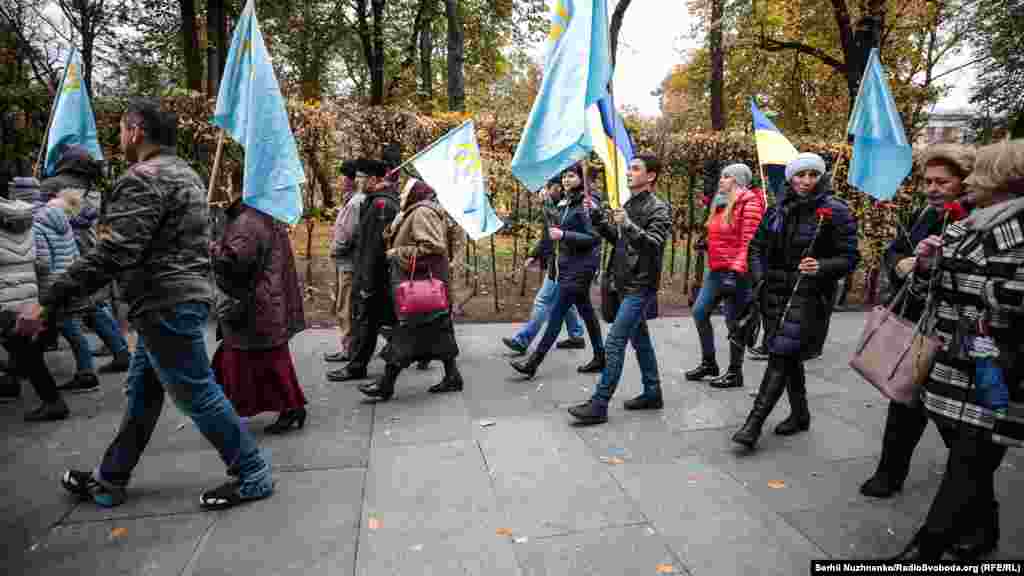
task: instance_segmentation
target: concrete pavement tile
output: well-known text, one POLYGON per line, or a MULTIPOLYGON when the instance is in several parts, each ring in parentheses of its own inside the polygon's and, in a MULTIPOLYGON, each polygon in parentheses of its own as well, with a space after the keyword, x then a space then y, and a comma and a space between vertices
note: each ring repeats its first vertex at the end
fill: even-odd
POLYGON ((147 518, 65 525, 55 527, 41 544, 33 551, 26 553, 22 569, 13 569, 9 574, 39 575, 122 574, 142 574, 158 576, 179 576, 187 565, 200 539, 215 519, 209 515, 184 515, 171 517, 147 518))
POLYGON ((216 451, 212 450, 157 454, 144 453, 127 490, 126 500, 122 505, 112 508, 103 508, 89 502, 83 503, 72 512, 68 521, 78 522, 185 513, 200 513, 199 496, 205 490, 214 488, 230 479, 216 451))
MULTIPOLYGON (((788 437, 780 437, 774 434, 774 427, 765 429, 762 437, 769 435, 775 436, 778 441, 773 447, 773 451, 792 451, 804 456, 809 460, 823 460, 827 461, 869 457, 874 455, 878 449, 873 443, 874 436, 828 413, 812 412, 810 430, 788 437)), ((790 413, 788 402, 783 406, 777 406, 775 410, 786 416, 790 413)))
POLYGON ((610 528, 530 540, 515 549, 525 576, 617 576, 629 574, 655 574, 658 567, 662 565, 665 574, 687 574, 686 567, 670 552, 664 537, 645 525, 610 528))
POLYGON ((608 465, 600 462, 566 421, 568 416, 553 415, 503 423, 481 432, 479 441, 491 470, 495 490, 510 527, 517 533, 533 537, 634 523, 642 519, 609 474, 608 465))
POLYGON ((440 444, 406 445, 373 449, 362 514, 357 574, 517 574, 518 568, 507 538, 498 536, 495 530, 507 526, 494 495, 479 448, 475 442, 462 440, 440 444))
POLYGON ((627 463, 612 470, 630 497, 693 574, 797 574, 806 572, 809 560, 824 555, 817 547, 760 501, 759 497, 703 456, 692 456, 669 463, 645 464, 627 463))
POLYGON ((830 503, 845 502, 863 498, 858 491, 859 485, 874 471, 875 463, 874 458, 865 458, 830 462, 817 459, 810 459, 798 454, 777 452, 770 456, 757 453, 746 455, 712 453, 704 456, 710 463, 729 474, 759 498, 762 503, 778 513, 819 507, 830 503))
POLYGON ((192 573, 205 576, 245 574, 265 574, 340 575, 353 573, 359 528, 365 470, 320 470, 278 474, 276 492, 272 498, 233 509, 220 514, 208 539, 203 543, 192 573))
POLYGON ((678 441, 677 437, 661 419, 627 417, 625 413, 622 418, 611 419, 606 425, 576 428, 576 432, 590 448, 594 458, 617 457, 633 463, 647 463, 668 462, 686 453, 686 447, 678 441))
POLYGON ((674 431, 719 428, 740 424, 746 415, 735 408, 733 403, 721 398, 714 397, 699 390, 692 390, 679 399, 667 401, 664 408, 661 412, 662 418, 670 429, 674 431))
POLYGON ((372 449, 375 450, 403 444, 427 444, 445 442, 471 438, 470 419, 461 393, 430 394, 424 388, 402 391, 403 381, 399 380, 396 395, 389 401, 373 405, 374 417, 372 449))
POLYGON ((365 467, 368 463, 374 406, 361 404, 356 395, 363 397, 357 390, 329 390, 321 392, 322 396, 307 395, 307 420, 304 428, 279 435, 264 434, 263 428, 271 423, 276 414, 249 420, 249 427, 267 453, 274 468, 290 470, 356 467, 365 467))
POLYGON ((783 517, 798 530, 834 558, 857 559, 876 559, 892 557, 900 553, 911 539, 918 528, 918 519, 904 514, 890 507, 859 503, 847 503, 807 510, 784 513, 783 517))

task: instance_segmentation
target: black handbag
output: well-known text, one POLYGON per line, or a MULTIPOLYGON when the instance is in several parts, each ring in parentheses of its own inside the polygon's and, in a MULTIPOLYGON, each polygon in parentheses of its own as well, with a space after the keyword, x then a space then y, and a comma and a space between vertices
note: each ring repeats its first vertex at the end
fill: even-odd
POLYGON ((604 321, 608 323, 613 323, 617 314, 621 301, 621 296, 612 283, 612 275, 607 269, 601 276, 601 314, 604 321))

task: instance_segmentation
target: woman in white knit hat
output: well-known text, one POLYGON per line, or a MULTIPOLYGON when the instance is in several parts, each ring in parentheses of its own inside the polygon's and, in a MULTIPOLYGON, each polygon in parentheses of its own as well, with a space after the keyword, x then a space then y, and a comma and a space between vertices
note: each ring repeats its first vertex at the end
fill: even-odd
POLYGON ((738 314, 743 312, 750 298, 750 285, 748 277, 748 247, 759 226, 765 211, 764 195, 750 189, 753 172, 744 164, 736 163, 723 168, 719 181, 719 191, 712 200, 707 225, 707 239, 709 270, 692 312, 700 339, 702 361, 698 366, 685 374, 687 380, 698 381, 714 376, 710 385, 717 388, 734 388, 743 386, 742 365, 745 349, 741 339, 735 333, 738 314), (730 357, 728 370, 721 377, 715 354, 714 333, 710 319, 711 313, 724 298, 726 305, 726 313, 730 336, 730 357))
POLYGON ((827 335, 828 322, 838 281, 856 268, 859 258, 856 222, 850 209, 844 202, 833 197, 824 159, 814 153, 801 153, 786 165, 787 191, 782 201, 768 210, 748 250, 750 272, 766 321, 768 364, 753 407, 743 427, 733 435, 733 441, 750 449, 756 445, 764 422, 784 391, 788 392, 791 414, 774 429, 777 435, 791 435, 809 429, 810 417, 806 397, 806 383, 803 363, 813 351, 820 349, 827 335))

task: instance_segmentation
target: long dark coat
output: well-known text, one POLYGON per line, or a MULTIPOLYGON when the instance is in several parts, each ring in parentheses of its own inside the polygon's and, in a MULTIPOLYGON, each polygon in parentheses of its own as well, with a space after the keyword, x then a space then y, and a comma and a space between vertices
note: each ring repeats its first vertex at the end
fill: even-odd
POLYGON ((804 197, 788 190, 783 201, 768 210, 748 251, 749 267, 756 287, 763 281, 758 294, 766 321, 767 343, 770 354, 808 359, 821 350, 825 341, 838 281, 855 269, 860 259, 856 222, 848 206, 831 195, 828 174, 822 176, 815 191, 804 197), (801 275, 797 267, 805 253, 819 261, 819 271, 815 276, 804 275, 794 295, 793 289, 801 275), (815 241, 818 218, 816 213, 819 208, 831 209, 831 217, 824 221, 815 241), (787 313, 786 308, 792 294, 792 302, 787 313))
POLYGON ((225 346, 243 350, 271 349, 287 343, 291 337, 305 329, 303 302, 292 249, 286 226, 265 213, 236 201, 227 211, 224 232, 221 238, 210 247, 216 281, 223 295, 218 304, 218 318, 225 346))

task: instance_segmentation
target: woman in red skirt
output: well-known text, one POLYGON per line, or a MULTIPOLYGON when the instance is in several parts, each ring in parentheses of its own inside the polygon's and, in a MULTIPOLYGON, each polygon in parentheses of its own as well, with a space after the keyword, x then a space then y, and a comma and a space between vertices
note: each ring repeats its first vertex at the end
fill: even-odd
POLYGON ((211 256, 217 284, 222 294, 218 306, 219 331, 224 338, 213 359, 213 369, 228 398, 243 418, 266 412, 279 412, 279 418, 264 430, 269 434, 281 433, 304 426, 306 415, 306 400, 297 378, 289 347, 290 338, 305 329, 303 305, 293 254, 286 226, 254 208, 245 205, 238 199, 228 208, 222 237, 211 245, 211 256))

